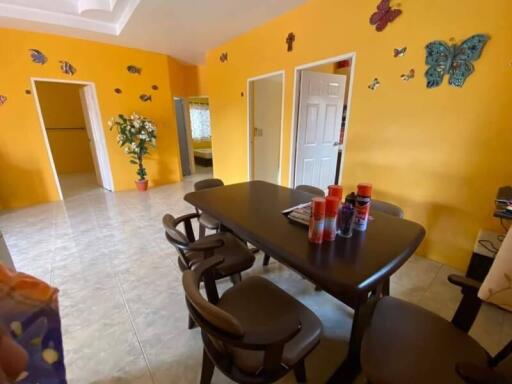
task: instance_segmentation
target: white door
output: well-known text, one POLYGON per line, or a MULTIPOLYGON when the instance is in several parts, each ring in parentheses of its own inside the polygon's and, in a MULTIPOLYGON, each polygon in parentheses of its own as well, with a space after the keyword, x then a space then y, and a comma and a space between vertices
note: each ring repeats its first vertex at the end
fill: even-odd
POLYGON ((346 76, 342 75, 329 74, 306 71, 302 71, 301 76, 296 154, 295 171, 295 185, 307 184, 323 189, 334 183, 343 112, 343 108, 346 80, 346 76))
POLYGON ((252 109, 251 114, 252 118, 253 152, 252 158, 253 164, 252 179, 257 180, 261 180, 273 183, 279 183, 280 146, 282 117, 282 99, 283 75, 278 75, 253 81, 252 94, 252 109))
POLYGON ((95 172, 98 185, 108 190, 113 191, 113 184, 108 156, 106 146, 105 139, 95 92, 93 85, 87 85, 80 89, 80 95, 86 128, 91 152, 95 169, 95 172))

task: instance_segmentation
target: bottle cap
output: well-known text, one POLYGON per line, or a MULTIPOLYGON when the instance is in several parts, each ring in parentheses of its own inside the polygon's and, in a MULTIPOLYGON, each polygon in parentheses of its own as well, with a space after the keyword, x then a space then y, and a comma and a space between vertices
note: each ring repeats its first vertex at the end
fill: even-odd
POLYGON ((370 197, 372 192, 372 184, 368 183, 359 183, 357 187, 358 192, 356 193, 360 196, 370 197))
POLYGON ((331 217, 336 216, 338 209, 340 201, 336 196, 329 196, 325 198, 325 215, 329 217, 331 217))
POLYGON ((316 197, 312 199, 311 207, 312 209, 312 216, 317 219, 323 218, 325 216, 325 212, 326 202, 325 198, 316 197))
POLYGON ((343 187, 339 185, 331 185, 329 186, 328 187, 328 196, 332 196, 337 197, 341 202, 343 195, 343 187))

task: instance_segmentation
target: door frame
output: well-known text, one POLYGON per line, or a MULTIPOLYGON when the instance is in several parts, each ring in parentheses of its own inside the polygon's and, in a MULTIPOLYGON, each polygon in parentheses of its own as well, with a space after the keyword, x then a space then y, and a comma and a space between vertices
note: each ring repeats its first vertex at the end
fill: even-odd
POLYGON ((281 115, 280 140, 279 159, 277 183, 281 184, 282 163, 283 143, 283 139, 285 104, 285 88, 286 74, 285 70, 276 71, 253 77, 247 79, 247 133, 248 155, 248 180, 251 181, 253 177, 252 171, 253 159, 253 147, 251 143, 251 122, 253 113, 252 108, 252 104, 251 83, 255 81, 279 75, 282 77, 282 92, 281 115))
POLYGON ((294 82, 292 108, 292 119, 290 143, 290 153, 289 176, 288 183, 290 188, 295 188, 296 164, 296 157, 297 145, 299 114, 300 91, 301 71, 321 65, 328 64, 350 59, 351 60, 349 88, 343 145, 343 153, 340 166, 339 177, 341 183, 344 166, 347 138, 352 101, 353 84, 355 76, 356 56, 355 52, 348 53, 301 65, 294 68, 294 82))
POLYGON ((114 185, 111 170, 110 163, 101 116, 95 84, 92 82, 47 78, 31 77, 31 85, 42 134, 53 175, 55 185, 59 196, 59 200, 63 200, 63 196, 51 149, 48 138, 38 94, 36 84, 38 82, 63 83, 81 85, 85 86, 80 91, 80 96, 82 103, 82 112, 89 115, 91 126, 92 141, 94 139, 94 146, 96 150, 96 154, 91 154, 97 158, 101 181, 104 184, 100 187, 110 191, 114 191, 114 185), (88 90, 88 96, 83 92, 86 87, 88 90))

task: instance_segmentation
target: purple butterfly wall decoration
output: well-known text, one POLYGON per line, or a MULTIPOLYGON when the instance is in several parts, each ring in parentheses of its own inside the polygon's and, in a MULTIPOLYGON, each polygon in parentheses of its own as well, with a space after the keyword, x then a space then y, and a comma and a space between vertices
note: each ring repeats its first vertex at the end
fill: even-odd
POLYGON ((402 14, 402 10, 395 8, 390 7, 390 0, 381 0, 377 7, 377 11, 372 14, 370 18, 370 24, 375 26, 376 31, 380 32, 384 30, 390 22, 392 22, 402 14))

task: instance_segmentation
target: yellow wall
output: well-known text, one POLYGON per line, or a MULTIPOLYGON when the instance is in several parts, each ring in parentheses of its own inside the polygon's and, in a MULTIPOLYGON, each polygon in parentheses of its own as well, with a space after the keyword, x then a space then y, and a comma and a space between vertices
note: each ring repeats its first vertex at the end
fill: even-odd
POLYGON ((154 119, 158 128, 157 150, 145 161, 151 186, 181 180, 174 108, 172 98, 174 85, 179 92, 190 87, 184 78, 191 72, 190 68, 165 55, 77 39, 15 30, 1 29, 0 55, 3 59, 0 74, 0 93, 8 97, 7 103, 0 107, 0 141, 7 143, 0 150, 0 163, 3 169, 9 169, 2 176, 3 187, 0 191, 0 208, 8 208, 55 200, 58 196, 46 151, 33 97, 24 93, 25 89, 31 89, 31 77, 49 78, 91 82, 95 83, 105 133, 108 152, 116 190, 132 189, 137 176, 135 166, 129 164, 127 157, 117 145, 115 132, 109 131, 107 124, 109 118, 120 113, 128 114, 135 112, 154 119), (29 48, 38 48, 49 58, 45 66, 32 63, 29 54, 29 48), (59 60, 68 60, 78 69, 74 77, 63 74, 59 68, 59 60), (132 64, 142 67, 142 76, 130 74, 125 68, 132 64), (145 103, 138 99, 141 93, 151 93, 154 101, 145 103), (114 93, 114 88, 121 88, 123 92, 119 95, 114 93), (158 92, 151 89, 153 84, 158 85, 158 92))
POLYGON ((58 174, 79 173, 91 173, 95 171, 84 120, 79 91, 82 86, 74 84, 47 82, 37 82, 36 85, 38 97, 55 166, 58 174))
POLYGON ((347 155, 344 169, 343 184, 350 190, 360 181, 374 182, 376 197, 396 202, 404 208, 408 218, 422 223, 428 231, 419 254, 463 268, 467 263, 478 228, 493 224, 492 214, 494 197, 498 186, 511 183, 510 153, 512 110, 511 106, 512 72, 512 2, 508 0, 466 0, 462 9, 459 1, 433 0, 402 1, 403 14, 383 32, 378 33, 368 23, 369 16, 375 11, 376 1, 334 0, 311 0, 304 5, 209 52, 207 59, 208 94, 210 98, 215 175, 228 183, 247 180, 247 101, 245 96, 248 78, 284 69, 286 73, 282 184, 288 184, 294 70, 296 66, 351 52, 357 52, 351 113, 347 135, 347 155), (459 41, 476 33, 488 33, 491 37, 480 60, 475 63, 476 70, 461 90, 445 84, 436 89, 426 89, 424 76, 425 44, 436 39, 447 40, 454 36, 459 41), (285 38, 292 30, 297 37, 292 53, 286 51, 285 38), (402 81, 399 76, 411 68, 416 68, 417 78, 409 82, 402 81), (393 58, 393 48, 408 46, 406 57, 393 58), (383 83, 377 91, 371 92, 367 86, 375 76, 383 83), (218 59, 221 52, 229 52, 229 62, 222 64, 218 59))

